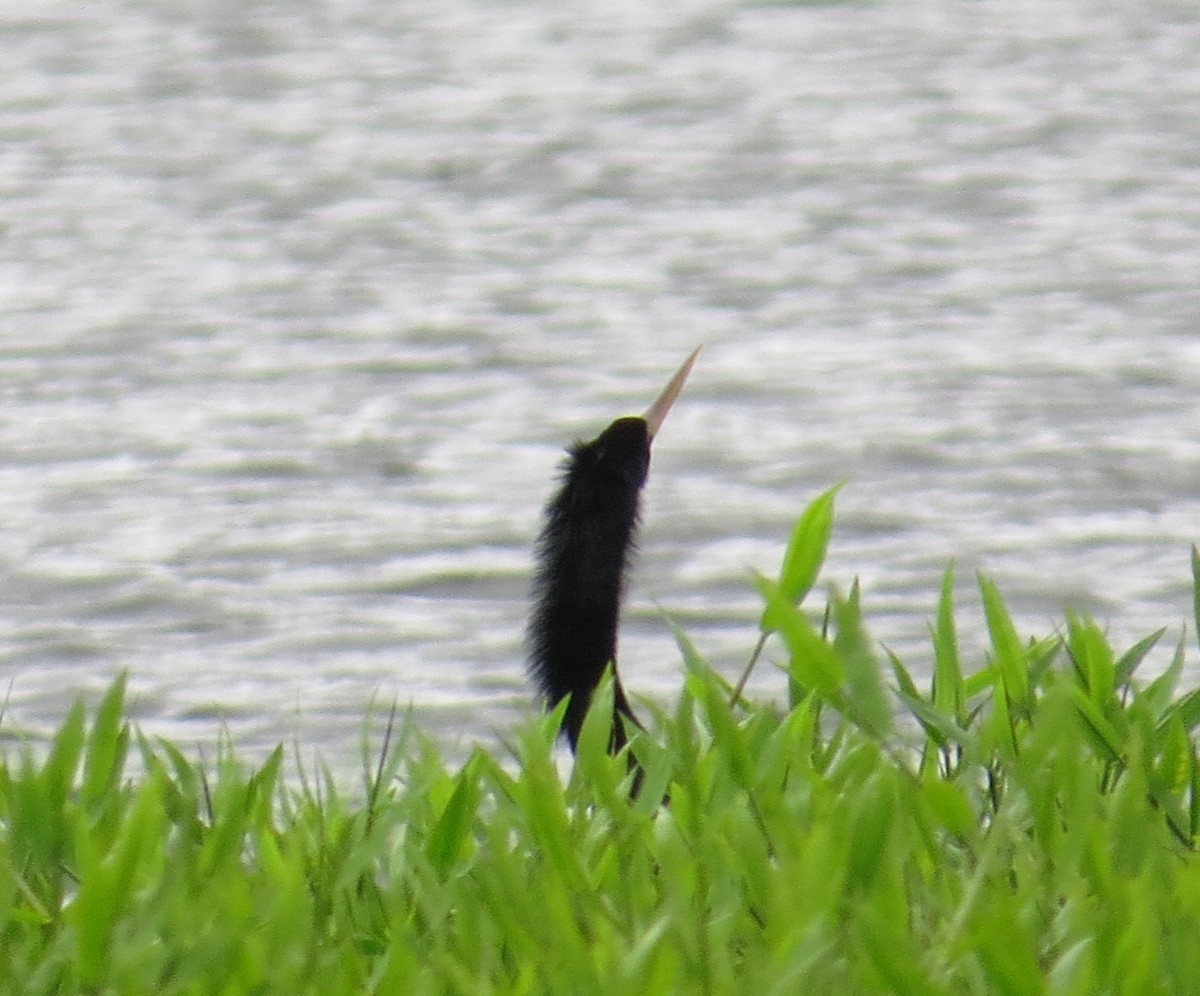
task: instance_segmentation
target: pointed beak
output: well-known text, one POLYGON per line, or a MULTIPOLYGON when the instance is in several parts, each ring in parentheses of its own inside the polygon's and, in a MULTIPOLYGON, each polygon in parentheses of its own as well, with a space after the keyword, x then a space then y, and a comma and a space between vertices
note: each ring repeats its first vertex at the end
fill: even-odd
POLYGON ((653 439, 657 434, 671 407, 681 391, 700 350, 698 346, 677 370, 658 397, 643 416, 647 424, 650 438, 653 439))

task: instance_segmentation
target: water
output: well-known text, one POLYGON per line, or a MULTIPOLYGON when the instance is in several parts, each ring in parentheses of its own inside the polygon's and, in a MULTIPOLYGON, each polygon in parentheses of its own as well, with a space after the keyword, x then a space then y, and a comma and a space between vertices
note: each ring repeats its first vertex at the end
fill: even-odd
MULTIPOLYGON (((967 652, 983 643, 970 583, 977 568, 996 577, 1026 631, 1044 632, 1067 602, 1097 614, 1124 643, 1189 615, 1188 544, 1197 538, 1200 389, 1200 157, 1194 131, 1200 92, 1200 12, 1187 2, 757 3, 699 0, 669 4, 406 2, 131 4, 113 0, 74 7, 37 3, 0 16, 0 582, 0 679, 10 686, 5 728, 34 733, 53 727, 70 700, 129 668, 134 713, 146 730, 210 746, 222 721, 249 752, 285 739, 352 765, 369 703, 400 700, 451 750, 504 733, 529 705, 520 659, 530 548, 563 444, 645 404, 695 343, 706 345, 692 380, 657 443, 642 550, 622 642, 627 685, 667 701, 678 685, 678 659, 659 610, 682 621, 719 668, 736 674, 754 638, 747 567, 774 570, 792 518, 817 491, 846 477, 827 575, 843 584, 860 575, 874 635, 923 666, 920 646, 945 560, 957 557, 967 652)), ((780 679, 763 667, 756 684, 767 695, 780 679)))

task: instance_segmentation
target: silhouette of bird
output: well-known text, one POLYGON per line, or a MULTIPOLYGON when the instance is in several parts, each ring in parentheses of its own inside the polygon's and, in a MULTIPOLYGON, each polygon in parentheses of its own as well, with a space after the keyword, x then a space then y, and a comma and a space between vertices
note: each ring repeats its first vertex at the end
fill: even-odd
POLYGON ((618 418, 591 442, 578 441, 568 449, 559 489, 546 505, 544 527, 537 544, 533 610, 528 630, 530 676, 550 710, 566 696, 571 696, 562 725, 573 752, 594 691, 609 663, 613 669, 614 715, 609 748, 614 754, 626 744, 626 722, 639 726, 616 672, 617 631, 625 577, 639 522, 641 492, 648 473, 651 444, 682 387, 700 349, 688 357, 644 415, 618 418))

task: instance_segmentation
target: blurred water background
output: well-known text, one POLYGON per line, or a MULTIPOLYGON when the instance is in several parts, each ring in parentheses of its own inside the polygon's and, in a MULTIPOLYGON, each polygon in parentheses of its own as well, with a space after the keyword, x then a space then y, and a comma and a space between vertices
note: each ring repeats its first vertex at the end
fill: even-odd
MULTIPOLYGON (((70 703, 128 668, 134 716, 146 731, 211 746, 222 722, 249 754, 283 740, 352 766, 369 703, 399 700, 450 752, 504 735, 530 707, 521 650, 532 539, 565 443, 645 406, 688 350, 706 344, 692 380, 657 443, 640 554, 621 645, 630 690, 669 703, 680 667, 664 612, 732 679, 752 646, 758 609, 746 570, 775 570, 793 517, 820 489, 846 478, 826 578, 862 581, 872 634, 926 671, 925 631, 946 560, 957 557, 965 655, 978 661, 985 645, 973 573, 995 576, 1025 632, 1046 632, 1068 603, 1098 615, 1121 644, 1190 617, 1188 543, 1199 539, 1200 391, 1200 8, 1191 1, 1014 0, 853 2, 358 0, 180 3, 9 4, 0 14, 0 665, 8 736, 50 730, 70 703)), ((765 665, 754 683, 767 696, 783 682, 765 665)))

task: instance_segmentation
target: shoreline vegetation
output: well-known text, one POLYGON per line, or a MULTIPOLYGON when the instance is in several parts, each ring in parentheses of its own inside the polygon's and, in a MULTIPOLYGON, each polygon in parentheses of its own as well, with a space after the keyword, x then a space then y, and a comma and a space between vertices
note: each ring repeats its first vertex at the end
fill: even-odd
MULTIPOLYGON (((77 702, 44 751, 8 746, 0 757, 0 991, 28 994, 683 993, 1143 994, 1200 992, 1200 764, 1197 757, 1200 690, 1178 690, 1188 650, 1183 636, 1163 673, 1143 681, 1136 672, 1165 630, 1118 649, 1091 619, 1068 611, 1056 631, 1032 639, 1019 635, 995 584, 977 580, 991 645, 979 661, 959 658, 952 567, 944 573, 926 660, 907 665, 868 638, 857 582, 819 608, 799 609, 819 575, 833 520, 834 487, 810 504, 792 534, 778 579, 756 578, 764 602, 759 653, 769 634, 785 703, 758 703, 711 670, 681 631, 682 691, 630 742, 645 778, 634 796, 626 757, 608 755, 613 683, 602 683, 582 728, 574 767, 561 774, 554 746, 563 711, 519 726, 502 750, 475 749, 462 765, 448 765, 428 738, 393 715, 353 792, 321 770, 283 780, 281 746, 261 766, 244 764, 226 741, 210 763, 194 763, 168 740, 146 737, 125 718, 125 678, 116 680, 91 715, 77 702), (933 676, 919 688, 911 671, 933 676)), ((1192 548, 1193 592, 1200 631, 1200 555, 1192 548)))

